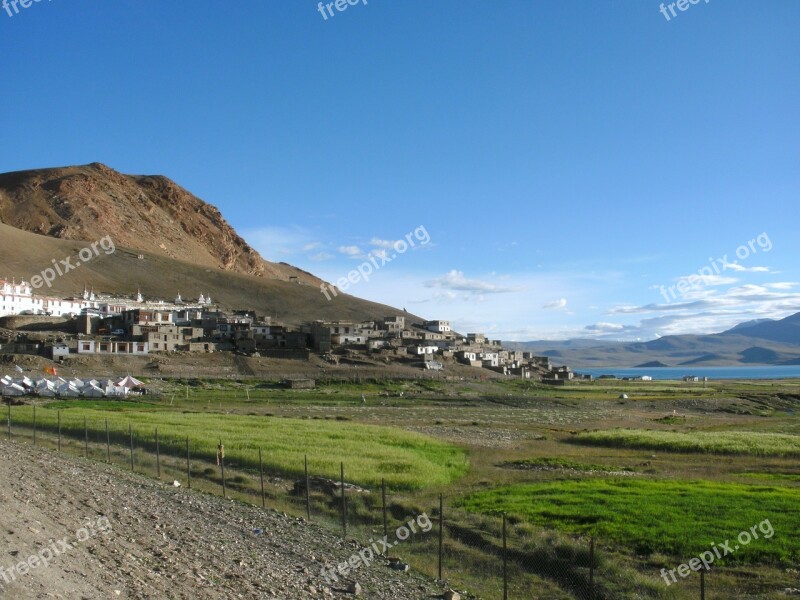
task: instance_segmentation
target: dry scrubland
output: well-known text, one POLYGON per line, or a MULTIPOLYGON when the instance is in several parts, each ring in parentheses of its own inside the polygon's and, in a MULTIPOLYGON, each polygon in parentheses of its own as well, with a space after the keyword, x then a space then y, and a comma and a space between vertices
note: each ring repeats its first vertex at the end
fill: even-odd
MULTIPOLYGON (((197 485, 214 492, 218 483, 213 463, 213 445, 223 437, 240 478, 232 489, 242 500, 259 503, 258 476, 253 473, 255 452, 262 447, 269 474, 268 503, 288 512, 303 513, 303 508, 286 493, 302 470, 302 456, 307 454, 315 473, 333 476, 340 461, 347 465, 348 480, 374 490, 381 477, 388 481, 392 518, 426 511, 435 516, 439 493, 444 494, 447 518, 444 575, 455 586, 478 598, 501 598, 499 513, 509 514, 511 598, 580 598, 582 590, 575 584, 588 576, 588 536, 596 538, 597 598, 699 598, 697 574, 668 587, 658 575, 661 568, 670 569, 768 519, 775 529, 772 538, 756 540, 714 565, 707 578, 707 598, 786 599, 800 591, 800 475, 798 456, 800 389, 798 382, 732 382, 711 384, 594 382, 551 388, 523 382, 461 382, 380 380, 329 384, 312 391, 284 390, 269 382, 217 380, 156 381, 163 395, 140 403, 54 402, 37 406, 39 444, 54 446, 54 426, 59 408, 64 428, 80 439, 65 443, 65 451, 82 452, 83 418, 98 428, 107 417, 114 431, 126 432, 129 423, 143 440, 157 424, 166 439, 190 435, 209 468, 199 471, 197 485)), ((353 499, 350 534, 366 541, 380 529, 380 514, 372 496, 353 499)), ((402 557, 423 573, 435 575, 436 543, 418 542, 405 546, 402 557)), ((13 407, 20 442, 31 443, 32 408, 13 407)), ((337 504, 317 495, 312 504, 318 520, 335 526, 337 504)), ((137 469, 154 474, 144 442, 138 442, 137 469)), ((180 460, 165 443, 169 477, 180 477, 180 460)), ((124 449, 119 449, 119 464, 125 465, 124 449)))

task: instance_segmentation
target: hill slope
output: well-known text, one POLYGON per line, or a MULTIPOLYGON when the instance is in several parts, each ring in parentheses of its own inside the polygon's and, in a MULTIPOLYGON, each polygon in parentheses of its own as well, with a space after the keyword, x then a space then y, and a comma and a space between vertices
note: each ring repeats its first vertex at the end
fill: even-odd
POLYGON ((22 230, 67 240, 95 241, 109 235, 117 245, 210 267, 218 267, 232 272, 287 280, 293 275, 310 283, 320 283, 315 277, 292 266, 267 262, 237 234, 216 208, 198 198, 166 177, 124 175, 100 163, 93 163, 89 165, 24 171, 0 174, 0 221, 22 230))
POLYGON ((765 320, 758 322, 747 323, 727 331, 720 335, 742 335, 762 340, 768 340, 781 343, 800 344, 800 313, 798 313, 777 321, 771 320, 765 320))
MULTIPOLYGON (((139 288, 146 297, 172 300, 179 291, 187 299, 206 294, 226 308, 252 309, 291 324, 318 319, 371 320, 390 315, 405 315, 403 311, 341 293, 329 301, 319 291, 320 279, 288 264, 267 262, 241 238, 216 209, 165 177, 124 175, 100 163, 81 166, 0 173, 0 278, 30 279, 56 261, 76 256, 79 251, 108 236, 117 250, 107 255, 104 251, 87 263, 56 279, 51 287, 37 290, 38 294, 65 296, 77 293, 87 284, 99 292, 133 295, 139 288)), ((411 323, 422 320, 412 315, 406 315, 411 323)))
MULTIPOLYGON (((210 294, 213 300, 228 308, 252 309, 261 314, 272 315, 289 324, 318 319, 372 320, 388 315, 405 315, 412 323, 421 320, 397 309, 343 294, 326 301, 318 286, 264 277, 257 277, 172 259, 166 256, 117 246, 116 251, 107 255, 101 249, 98 257, 55 279, 51 288, 41 287, 36 294, 65 296, 75 294, 87 284, 99 292, 135 294, 138 287, 146 297, 172 300, 179 290, 185 298, 197 298, 201 293, 210 294)), ((0 277, 29 279, 51 265, 53 259, 60 260, 77 254, 88 243, 45 237, 0 224, 0 277)))

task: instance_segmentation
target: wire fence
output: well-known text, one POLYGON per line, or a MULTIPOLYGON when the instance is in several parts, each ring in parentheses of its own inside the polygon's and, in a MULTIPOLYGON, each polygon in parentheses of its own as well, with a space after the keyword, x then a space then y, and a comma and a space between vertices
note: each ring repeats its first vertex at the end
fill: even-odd
MULTIPOLYGON (((469 590, 469 597, 503 600, 614 600, 618 598, 728 600, 732 598, 751 598, 752 576, 727 572, 717 579, 717 572, 701 570, 665 576, 656 565, 643 569, 595 537, 572 536, 537 526, 515 515, 475 514, 459 508, 458 499, 440 495, 425 507, 407 491, 391 489, 384 480, 378 489, 368 490, 347 482, 346 464, 341 461, 338 477, 318 475, 306 456, 292 473, 269 467, 260 448, 256 467, 233 452, 226 453, 224 439, 215 440, 216 454, 208 452, 209 445, 189 436, 163 435, 156 426, 149 436, 131 427, 109 426, 109 420, 97 421, 50 410, 19 413, 8 404, 5 438, 107 463, 178 486, 235 499, 311 520, 359 542, 372 560, 383 559, 389 567, 400 570, 415 569, 460 590, 469 590)), ((348 571, 333 564, 328 572, 319 574, 332 585, 348 571)))

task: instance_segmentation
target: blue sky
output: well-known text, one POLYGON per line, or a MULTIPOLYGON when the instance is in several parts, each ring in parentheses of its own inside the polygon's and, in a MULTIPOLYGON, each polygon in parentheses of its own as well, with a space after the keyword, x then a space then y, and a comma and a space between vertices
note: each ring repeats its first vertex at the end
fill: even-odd
POLYGON ((751 318, 780 317, 800 310, 796 209, 800 188, 800 4, 794 0, 702 0, 667 20, 652 0, 534 2, 530 1, 368 0, 324 19, 311 0, 157 2, 148 0, 49 0, 0 15, 0 43, 3 48, 0 171, 100 162, 126 173, 165 174, 215 206, 268 259, 290 262, 333 282, 421 226, 430 237, 347 290, 352 294, 402 307, 430 318, 449 318, 460 331, 485 331, 503 339, 590 337, 645 339, 672 333, 714 331, 751 318))

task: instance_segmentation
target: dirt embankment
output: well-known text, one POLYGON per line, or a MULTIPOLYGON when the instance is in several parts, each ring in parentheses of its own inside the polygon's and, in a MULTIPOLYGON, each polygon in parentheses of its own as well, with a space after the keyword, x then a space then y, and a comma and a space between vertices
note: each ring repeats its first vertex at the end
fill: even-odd
POLYGON ((0 355, 0 376, 14 373, 14 365, 19 365, 27 376, 34 379, 45 375, 45 368, 55 366, 63 377, 91 377, 98 378, 131 375, 150 380, 162 378, 181 378, 264 379, 306 377, 321 380, 330 379, 385 378, 432 379, 463 378, 468 380, 502 378, 502 375, 486 369, 479 369, 447 361, 444 372, 425 371, 419 362, 410 360, 383 362, 377 359, 364 359, 355 364, 343 360, 338 365, 334 365, 313 354, 309 360, 296 360, 261 357, 238 356, 231 352, 216 352, 211 354, 187 353, 153 354, 146 356, 114 355, 71 355, 58 364, 42 357, 29 355, 0 355))
MULTIPOLYGON (((351 597, 340 583, 328 588, 320 568, 347 560, 359 548, 354 542, 344 541, 314 525, 278 513, 170 486, 105 465, 60 455, 27 445, 1 440, 0 453, 0 597, 21 600, 38 598, 93 599, 119 598, 140 599, 185 598, 259 598, 289 600, 351 597), (36 556, 29 570, 19 564, 36 556)), ((388 600, 411 600, 436 597, 441 591, 436 585, 418 575, 390 570, 380 559, 358 570, 355 579, 364 589, 361 597, 388 600)))

